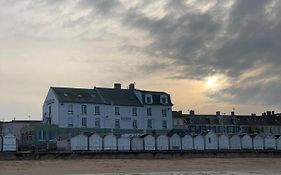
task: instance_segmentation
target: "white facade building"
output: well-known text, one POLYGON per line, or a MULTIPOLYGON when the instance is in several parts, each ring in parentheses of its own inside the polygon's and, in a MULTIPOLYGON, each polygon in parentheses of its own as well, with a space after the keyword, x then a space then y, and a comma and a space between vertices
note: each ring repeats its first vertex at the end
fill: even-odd
POLYGON ((44 102, 43 109, 43 120, 45 123, 57 125, 62 128, 105 128, 128 129, 160 130, 168 130, 172 129, 172 107, 173 105, 171 101, 170 95, 164 92, 146 91, 135 89, 133 84, 131 84, 129 89, 121 89, 121 84, 115 84, 114 88, 98 88, 96 87, 92 89, 72 88, 51 87, 44 102))

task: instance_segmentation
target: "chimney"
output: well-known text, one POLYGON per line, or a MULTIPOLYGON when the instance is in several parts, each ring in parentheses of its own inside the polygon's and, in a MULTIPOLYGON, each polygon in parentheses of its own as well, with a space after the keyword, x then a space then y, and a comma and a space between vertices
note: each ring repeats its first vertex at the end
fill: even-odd
POLYGON ((271 111, 267 111, 267 116, 271 116, 271 111))
POLYGON ((256 114, 254 113, 251 114, 252 117, 256 117, 256 114))
POLYGON ((129 89, 134 90, 135 88, 135 83, 130 83, 129 85, 129 89))
POLYGON ((182 114, 182 110, 179 110, 178 112, 181 116, 182 114))
POLYGON ((190 110, 190 115, 195 115, 195 111, 194 110, 190 110))
POLYGON ((272 111, 272 115, 275 115, 275 111, 272 111))
POLYGON ((231 113, 231 116, 235 116, 235 112, 233 110, 231 113))
POLYGON ((121 83, 114 83, 114 89, 121 89, 121 83))
POLYGON ((220 111, 216 111, 216 115, 219 116, 221 115, 221 112, 220 111))
POLYGON ((267 115, 266 114, 264 111, 262 114, 263 117, 267 115))

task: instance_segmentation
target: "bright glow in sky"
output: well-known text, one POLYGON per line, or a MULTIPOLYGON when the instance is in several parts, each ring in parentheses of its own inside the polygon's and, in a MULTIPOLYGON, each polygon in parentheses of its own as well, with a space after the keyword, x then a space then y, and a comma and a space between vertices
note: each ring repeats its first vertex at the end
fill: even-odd
POLYGON ((114 82, 121 82, 125 89, 130 82, 136 82, 137 88, 148 90, 166 91, 171 94, 175 110, 182 110, 186 112, 191 109, 195 109, 197 113, 214 113, 218 110, 229 114, 234 107, 237 113, 260 113, 266 110, 278 110, 281 105, 281 92, 280 29, 281 24, 280 15, 281 2, 276 0, 260 1, 251 0, 247 1, 226 1, 212 0, 207 2, 203 0, 146 0, 142 1, 132 0, 76 0, 72 1, 64 0, 30 0, 12 1, 0 0, 0 120, 19 119, 28 119, 29 114, 34 119, 41 119, 42 104, 50 86, 91 87, 97 86, 112 87, 114 82))

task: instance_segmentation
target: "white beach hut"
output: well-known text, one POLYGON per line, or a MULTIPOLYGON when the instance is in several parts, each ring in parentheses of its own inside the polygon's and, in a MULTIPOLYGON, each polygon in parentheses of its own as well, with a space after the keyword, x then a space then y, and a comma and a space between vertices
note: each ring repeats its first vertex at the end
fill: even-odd
POLYGON ((276 149, 276 140, 274 135, 266 135, 264 139, 265 147, 265 149, 270 150, 268 149, 272 150, 276 149))
POLYGON ((106 135, 103 139, 104 145, 103 149, 104 147, 104 150, 117 150, 117 141, 116 136, 112 134, 110 134, 106 135))
POLYGON ((144 149, 147 150, 155 150, 155 145, 156 147, 155 142, 155 137, 154 137, 151 135, 146 135, 144 138, 144 149))
POLYGON ((205 149, 208 150, 217 150, 218 148, 218 136, 212 131, 207 131, 205 132, 204 132, 200 135, 204 136, 205 142, 205 149))
POLYGON ((256 134, 258 135, 253 135, 253 148, 256 150, 260 150, 264 149, 264 137, 260 134, 256 134))
POLYGON ((279 135, 277 135, 276 138, 276 146, 277 150, 281 150, 281 136, 279 135))
POLYGON ((190 135, 189 134, 185 135, 182 139, 182 149, 185 150, 193 150, 193 137, 190 135))
POLYGON ((241 143, 242 149, 253 149, 253 140, 251 136, 247 134, 244 134, 240 136, 241 138, 241 143))
POLYGON ((86 150, 88 149, 87 136, 83 134, 80 134, 76 136, 71 138, 70 142, 70 146, 72 151, 82 150, 86 150))
POLYGON ((169 146, 170 150, 181 150, 181 138, 178 134, 174 134, 170 137, 169 142, 170 140, 169 144, 170 142, 169 146))
POLYGON ((144 148, 143 142, 143 138, 136 136, 132 138, 131 142, 131 146, 132 150, 143 150, 144 148))
POLYGON ((205 148, 204 137, 202 135, 198 135, 193 138, 194 142, 194 149, 197 150, 204 150, 205 148))
POLYGON ((102 150, 103 146, 102 145, 102 138, 99 134, 95 133, 89 137, 89 149, 93 151, 98 151, 102 150))
POLYGON ((168 150, 169 148, 169 140, 168 136, 164 135, 161 135, 157 137, 157 150, 168 150))
POLYGON ((229 135, 224 134, 220 134, 218 137, 218 146, 220 150, 226 150, 230 149, 230 140, 228 136, 229 135))
POLYGON ((128 136, 122 135, 118 138, 117 144, 118 142, 118 150, 130 150, 130 138, 128 136))
POLYGON ((234 150, 238 150, 242 148, 241 143, 241 137, 240 136, 235 134, 234 136, 233 134, 230 138, 230 149, 234 150))

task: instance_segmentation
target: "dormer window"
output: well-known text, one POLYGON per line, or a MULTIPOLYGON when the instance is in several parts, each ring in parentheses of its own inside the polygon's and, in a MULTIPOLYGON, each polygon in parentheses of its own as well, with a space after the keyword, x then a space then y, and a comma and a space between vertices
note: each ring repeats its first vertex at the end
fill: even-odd
POLYGON ((152 104, 153 103, 152 100, 152 95, 146 95, 145 100, 146 103, 148 104, 152 104))
POLYGON ((165 95, 161 95, 161 99, 159 100, 161 100, 161 104, 167 104, 168 100, 167 101, 167 96, 165 95))

